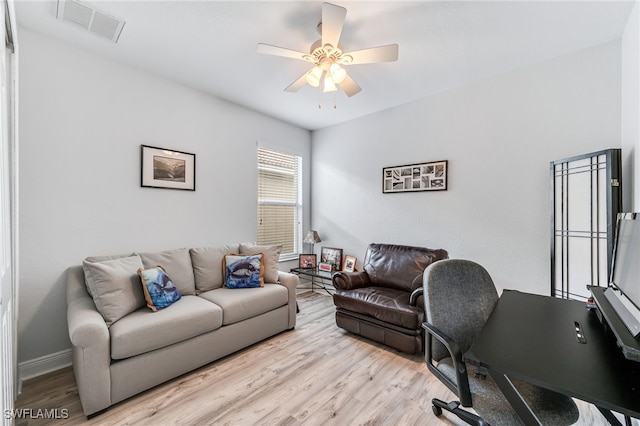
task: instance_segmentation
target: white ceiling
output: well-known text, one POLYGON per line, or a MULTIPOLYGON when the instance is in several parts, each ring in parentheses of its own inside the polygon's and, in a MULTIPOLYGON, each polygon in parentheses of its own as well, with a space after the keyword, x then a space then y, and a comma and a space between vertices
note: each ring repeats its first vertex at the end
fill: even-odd
POLYGON ((349 99, 341 91, 334 97, 333 93, 320 95, 319 89, 306 86, 296 93, 285 93, 284 89, 311 67, 306 61, 256 54, 256 45, 260 42, 306 52, 319 37, 316 28, 321 16, 321 1, 138 1, 130 0, 85 2, 103 11, 125 20, 126 24, 117 44, 84 30, 80 26, 55 19, 57 1, 16 0, 15 7, 19 25, 90 50, 98 54, 162 76, 310 130, 321 128, 405 103, 477 80, 619 38, 623 34, 634 1, 402 1, 333 1, 348 10, 341 40, 345 52, 392 43, 399 43, 399 61, 391 63, 348 66, 348 71, 363 91, 349 99))

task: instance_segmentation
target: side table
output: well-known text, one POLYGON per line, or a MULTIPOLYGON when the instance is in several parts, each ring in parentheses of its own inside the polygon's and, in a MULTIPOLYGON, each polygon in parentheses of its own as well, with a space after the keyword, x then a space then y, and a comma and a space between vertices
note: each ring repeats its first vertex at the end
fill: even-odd
POLYGON ((316 279, 320 279, 320 281, 317 285, 331 295, 324 282, 324 280, 331 280, 334 272, 321 271, 316 268, 301 268, 291 268, 290 272, 300 276, 306 276, 311 278, 312 291, 313 291, 316 279))

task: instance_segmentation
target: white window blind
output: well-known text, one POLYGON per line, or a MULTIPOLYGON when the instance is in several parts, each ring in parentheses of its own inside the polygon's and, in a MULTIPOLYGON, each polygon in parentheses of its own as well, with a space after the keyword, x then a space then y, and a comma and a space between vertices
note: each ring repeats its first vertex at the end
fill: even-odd
POLYGON ((257 244, 264 245, 283 244, 281 258, 292 257, 300 252, 302 228, 302 212, 301 157, 282 153, 258 147, 258 227, 257 244))

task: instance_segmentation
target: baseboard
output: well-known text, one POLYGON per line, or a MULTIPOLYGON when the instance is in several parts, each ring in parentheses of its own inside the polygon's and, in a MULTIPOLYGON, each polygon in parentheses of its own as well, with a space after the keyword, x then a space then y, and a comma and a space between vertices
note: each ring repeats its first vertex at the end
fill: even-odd
POLYGON ((50 354, 34 359, 19 363, 18 368, 18 375, 19 379, 18 388, 18 393, 21 393, 22 383, 27 380, 37 377, 41 375, 61 369, 72 365, 72 352, 70 348, 62 351, 50 354))

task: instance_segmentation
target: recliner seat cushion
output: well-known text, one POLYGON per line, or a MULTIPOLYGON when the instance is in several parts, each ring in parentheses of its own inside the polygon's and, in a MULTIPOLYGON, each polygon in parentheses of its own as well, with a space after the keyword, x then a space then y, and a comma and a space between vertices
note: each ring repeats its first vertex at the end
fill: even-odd
POLYGON ((123 359, 144 353, 180 342, 217 329, 222 326, 223 313, 220 307, 197 296, 189 295, 183 297, 165 309, 155 312, 145 307, 129 314, 113 324, 110 329, 111 343, 111 359, 123 359))
POLYGON ((412 330, 419 329, 424 321, 424 309, 412 306, 409 303, 410 294, 405 291, 391 288, 377 287, 366 287, 347 291, 337 290, 333 296, 334 304, 338 308, 372 317, 378 320, 412 330))
POLYGON ((223 311, 223 325, 227 325, 242 321, 284 306, 288 303, 288 292, 287 288, 279 284, 267 284, 263 287, 251 288, 221 288, 202 293, 199 297, 203 298, 221 307, 223 311))

